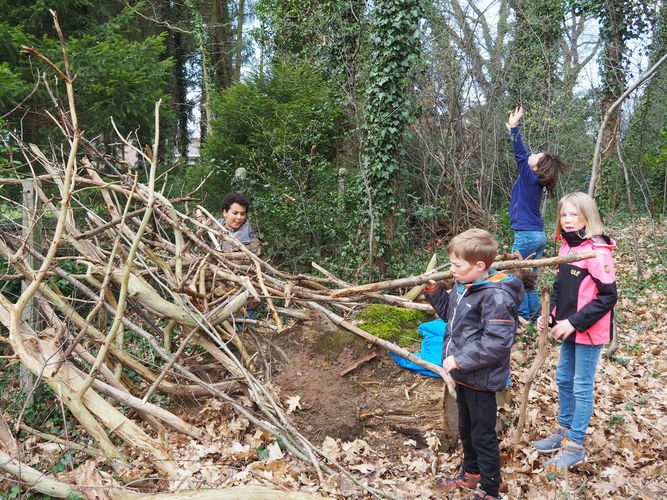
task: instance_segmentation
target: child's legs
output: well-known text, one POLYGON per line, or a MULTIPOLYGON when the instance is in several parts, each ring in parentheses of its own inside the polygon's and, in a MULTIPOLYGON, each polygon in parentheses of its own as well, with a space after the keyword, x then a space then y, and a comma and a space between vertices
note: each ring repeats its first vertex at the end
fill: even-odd
POLYGON ((559 402, 560 406, 558 420, 559 425, 570 430, 575 407, 575 401, 573 393, 573 389, 575 372, 575 343, 564 341, 561 346, 559 360, 556 371, 556 382, 559 392, 559 402))
POLYGON ((569 434, 569 439, 579 444, 583 443, 593 410, 594 396, 594 382, 596 370, 601 350, 603 346, 599 345, 595 346, 582 344, 576 344, 575 349, 575 370, 573 392, 575 402, 575 406, 569 434))
POLYGON ((496 399, 495 393, 462 387, 464 393, 470 419, 471 438, 471 444, 475 454, 480 475, 480 486, 488 495, 497 496, 500 483, 500 458, 498 441, 495 429, 497 412, 496 399))
MULTIPOLYGON (((512 252, 519 251, 523 259, 532 254, 531 259, 538 259, 542 257, 545 249, 547 240, 546 235, 543 231, 515 231, 512 252)), ((522 317, 526 319, 536 318, 540 306, 537 290, 526 291, 526 295, 517 312, 522 317)), ((533 268, 533 271, 537 272, 539 268, 533 268)))
POLYGON ((472 430, 470 412, 470 406, 473 404, 466 399, 467 393, 466 387, 456 384, 457 396, 458 422, 459 436, 462 444, 464 457, 463 466, 463 470, 471 474, 480 474, 477 454, 472 444, 472 430))

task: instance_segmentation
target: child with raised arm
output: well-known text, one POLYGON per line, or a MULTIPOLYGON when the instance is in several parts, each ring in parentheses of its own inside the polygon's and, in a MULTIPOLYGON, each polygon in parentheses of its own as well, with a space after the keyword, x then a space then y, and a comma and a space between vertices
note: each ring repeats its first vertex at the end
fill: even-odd
POLYGON ((547 320, 552 327, 551 332, 554 338, 563 340, 556 375, 560 406, 557 425, 551 435, 532 444, 541 453, 559 452, 544 465, 554 464, 558 469, 566 469, 586 460, 583 443, 593 410, 593 392, 596 369, 603 344, 609 342, 613 326, 613 309, 617 299, 614 267, 611 253, 615 245, 614 241, 603 234, 603 227, 595 201, 586 193, 576 192, 564 196, 559 203, 554 237, 562 243, 558 255, 595 251, 596 257, 565 264, 560 264, 551 296, 551 312, 549 318, 538 317, 538 328, 543 329, 547 320))
MULTIPOLYGON (((510 116, 506 126, 509 132, 519 177, 515 181, 511 194, 510 207, 510 227, 514 232, 514 242, 512 248, 512 253, 518 251, 524 259, 530 256, 535 259, 541 258, 546 247, 547 240, 540 208, 543 193, 553 194, 559 173, 565 170, 565 162, 557 155, 546 152, 530 154, 522 141, 519 124, 524 112, 523 107, 518 107, 510 116)), ((534 320, 540 307, 537 289, 526 290, 526 296, 518 311, 519 315, 528 320, 534 320)), ((533 267, 533 273, 537 273, 538 269, 533 267)))
POLYGON ((431 280, 425 285, 424 294, 436 312, 447 324, 443 349, 443 367, 456 382, 459 433, 463 448, 463 465, 457 477, 436 481, 436 489, 446 492, 456 487, 475 488, 476 497, 483 499, 498 499, 500 483, 500 458, 498 441, 495 428, 497 415, 496 392, 504 389, 508 380, 511 348, 514 342, 518 323, 517 308, 524 296, 522 282, 515 276, 497 272, 490 268, 497 254, 497 243, 491 234, 481 229, 471 229, 454 237, 447 246, 452 274, 456 281, 451 293, 431 280))

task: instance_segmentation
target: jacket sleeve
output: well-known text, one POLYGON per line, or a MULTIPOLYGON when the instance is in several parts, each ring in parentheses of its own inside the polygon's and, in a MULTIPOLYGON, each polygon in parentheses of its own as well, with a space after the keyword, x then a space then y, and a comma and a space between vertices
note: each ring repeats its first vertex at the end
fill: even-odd
POLYGON ((585 305, 578 311, 570 316, 568 319, 578 332, 584 332, 597 322, 608 312, 613 309, 617 301, 617 291, 615 277, 615 271, 612 258, 611 253, 608 249, 605 248, 596 250, 596 258, 586 259, 587 269, 590 275, 597 288, 597 293, 595 298, 585 305))
POLYGON ((519 177, 528 180, 535 181, 538 177, 528 164, 529 151, 523 142, 522 139, 519 127, 515 127, 510 130, 510 137, 512 144, 514 155, 519 177))
POLYGON ((464 371, 473 370, 498 363, 504 359, 509 358, 511 349, 515 339, 517 325, 516 312, 516 306, 510 297, 504 293, 486 295, 481 305, 482 314, 481 321, 483 328, 480 337, 473 342, 468 343, 457 351, 452 353, 460 370, 464 371))
POLYGON ((425 297, 434 309, 436 313, 443 321, 448 322, 447 316, 447 312, 450 293, 441 285, 432 292, 424 292, 425 297))

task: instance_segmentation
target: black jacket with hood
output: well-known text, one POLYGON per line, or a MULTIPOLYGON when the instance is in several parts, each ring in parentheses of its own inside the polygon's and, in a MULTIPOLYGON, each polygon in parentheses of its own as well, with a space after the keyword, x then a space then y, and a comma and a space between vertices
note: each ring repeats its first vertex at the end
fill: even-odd
POLYGON ((514 342, 518 325, 517 308, 524 298, 523 285, 518 277, 490 270, 490 276, 483 281, 464 285, 457 283, 450 294, 441 286, 430 293, 425 292, 425 296, 437 313, 447 324, 443 346, 443 359, 453 355, 458 367, 449 373, 456 382, 476 389, 488 391, 499 391, 504 389, 508 380, 511 348, 514 342), (457 287, 464 287, 462 294, 457 293, 457 287))

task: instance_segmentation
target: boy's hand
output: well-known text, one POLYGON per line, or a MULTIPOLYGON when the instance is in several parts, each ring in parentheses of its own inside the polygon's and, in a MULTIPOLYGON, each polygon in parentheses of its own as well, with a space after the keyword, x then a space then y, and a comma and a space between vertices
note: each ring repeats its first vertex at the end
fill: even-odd
MULTIPOLYGON (((425 292, 430 293, 436 290, 439 286, 434 280, 429 280, 424 286, 424 290, 425 292)), ((435 274, 437 272, 434 268, 423 273, 423 276, 427 276, 435 274)))
POLYGON ((458 369, 458 366, 455 360, 454 356, 451 356, 451 355, 444 359, 443 364, 443 368, 446 373, 450 373, 453 369, 458 369))
POLYGON ((545 327, 546 326, 544 322, 543 316, 539 316, 536 321, 538 331, 542 331, 545 327))
POLYGON ((506 125, 507 129, 510 130, 513 128, 517 127, 523 115, 524 111, 523 107, 521 106, 514 109, 516 110, 511 114, 506 125))
POLYGON ((563 340, 570 336, 575 330, 574 326, 570 322, 569 320, 565 319, 566 320, 557 321, 555 325, 551 330, 552 336, 556 339, 563 340))
POLYGON ((205 218, 204 215, 201 210, 197 209, 195 212, 195 217, 198 222, 203 223, 205 218))

